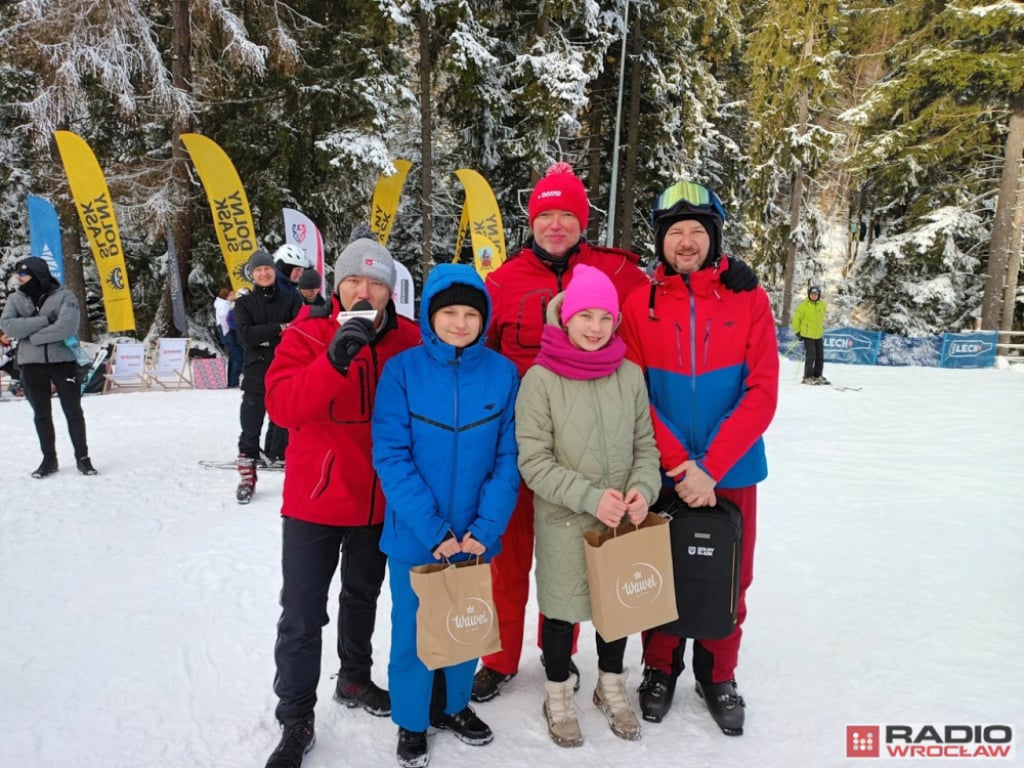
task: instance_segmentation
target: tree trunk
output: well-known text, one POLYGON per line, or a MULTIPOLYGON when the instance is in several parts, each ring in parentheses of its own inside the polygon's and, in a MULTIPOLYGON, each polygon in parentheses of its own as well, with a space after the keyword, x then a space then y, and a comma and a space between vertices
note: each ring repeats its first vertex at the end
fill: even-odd
MULTIPOLYGON (((182 296, 189 319, 195 307, 189 305, 188 274, 191 270, 191 247, 193 243, 193 221, 196 211, 189 198, 188 162, 180 138, 182 133, 191 132, 195 123, 190 112, 186 117, 176 120, 172 130, 171 149, 173 188, 172 198, 180 203, 175 207, 171 226, 177 258, 177 264, 182 296)), ((171 7, 171 79, 177 89, 184 93, 191 93, 191 29, 188 16, 188 0, 174 0, 171 7)), ((163 292, 166 300, 170 301, 170 281, 163 292)), ((174 317, 173 311, 168 315, 174 317)))
POLYGON ((1014 204, 1021 173, 1021 164, 1024 153, 1024 88, 1013 98, 1009 127, 1004 154, 1004 159, 990 244, 987 275, 982 302, 980 322, 980 330, 995 330, 999 328, 1004 296, 1004 287, 1013 236, 1013 220, 1014 204))
POLYGON ((1013 219, 1013 233, 1009 258, 1007 264, 1002 317, 1000 329, 1004 331, 1012 331, 1013 327, 1016 307, 1016 296, 1020 267, 1022 243, 1024 243, 1024 174, 1021 174, 1017 190, 1016 204, 1013 219))
POLYGON ((421 256, 422 274, 425 281, 433 260, 432 247, 432 161, 431 92, 430 14, 421 6, 418 17, 420 61, 419 66, 420 81, 421 147, 421 167, 422 245, 421 256))
POLYGON ((631 39, 629 97, 629 106, 627 114, 627 132, 623 172, 622 196, 620 200, 619 231, 616 238, 616 244, 627 249, 633 249, 633 227, 636 202, 636 174, 639 161, 639 140, 641 97, 641 68, 640 63, 643 46, 639 11, 630 31, 631 39))
MULTIPOLYGON (((801 164, 794 174, 790 196, 789 231, 786 249, 787 254, 784 275, 783 298, 783 306, 780 320, 783 326, 788 326, 791 318, 793 287, 794 289, 797 249, 796 235, 800 222, 800 214, 802 206, 804 174, 801 164)), ((799 135, 803 136, 806 132, 809 111, 808 98, 808 91, 805 87, 801 93, 799 108, 799 135)))

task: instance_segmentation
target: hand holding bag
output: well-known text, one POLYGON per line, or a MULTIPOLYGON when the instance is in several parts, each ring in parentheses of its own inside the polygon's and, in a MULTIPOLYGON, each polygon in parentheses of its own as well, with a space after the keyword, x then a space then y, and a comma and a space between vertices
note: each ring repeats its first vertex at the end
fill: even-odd
POLYGON ((650 513, 637 527, 627 520, 617 528, 601 532, 589 531, 584 533, 584 545, 590 593, 592 620, 596 629, 606 641, 611 641, 673 621, 677 616, 668 521, 650 513))
POLYGON ((454 563, 448 562, 416 566, 410 570, 410 583, 420 602, 416 617, 417 631, 417 655, 427 668, 431 670, 454 665, 501 650, 493 597, 490 565, 479 558, 454 563))

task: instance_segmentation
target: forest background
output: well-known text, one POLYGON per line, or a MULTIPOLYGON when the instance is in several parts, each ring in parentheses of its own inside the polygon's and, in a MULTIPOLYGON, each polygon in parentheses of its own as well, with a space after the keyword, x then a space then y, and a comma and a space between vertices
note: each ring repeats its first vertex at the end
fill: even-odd
POLYGON ((171 325, 167 230, 173 231, 192 337, 210 337, 213 297, 228 280, 202 186, 178 136, 199 132, 219 143, 233 160, 249 197, 261 247, 271 251, 283 242, 282 208, 298 208, 320 226, 330 265, 356 225, 368 219, 373 186, 398 157, 414 162, 388 245, 419 282, 432 263, 453 260, 464 194, 452 171, 471 167, 490 181, 502 213, 509 253, 529 235, 525 207, 530 188, 552 161, 567 160, 586 183, 594 211, 586 238, 651 256, 650 201, 679 178, 703 181, 719 193, 727 208, 726 249, 755 265, 782 324, 811 283, 825 285, 830 325, 849 325, 911 336, 976 328, 1020 327, 1024 292, 1018 288, 1024 213, 1024 4, 1015 0, 658 0, 502 2, 490 0, 0 0, 0 303, 11 288, 13 264, 29 254, 26 195, 46 196, 60 211, 67 284, 85 300, 81 338, 102 338, 106 331, 95 265, 84 242, 52 132, 71 130, 90 143, 108 180, 121 230, 139 337, 167 334, 171 325))

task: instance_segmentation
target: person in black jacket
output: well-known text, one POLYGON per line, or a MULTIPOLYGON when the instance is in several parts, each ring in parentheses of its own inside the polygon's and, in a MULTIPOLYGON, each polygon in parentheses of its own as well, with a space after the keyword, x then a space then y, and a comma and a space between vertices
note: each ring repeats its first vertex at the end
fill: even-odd
MULTIPOLYGON (((260 456, 260 437, 266 412, 264 400, 265 392, 264 377, 283 333, 297 314, 303 303, 294 287, 283 287, 284 278, 278 276, 273 258, 264 251, 258 249, 249 260, 248 267, 254 286, 252 291, 236 300, 234 312, 235 330, 244 350, 244 371, 241 384, 243 395, 240 410, 241 433, 238 444, 238 466, 240 481, 236 491, 236 500, 241 504, 248 504, 254 492, 257 477, 256 466, 260 456)), ((269 421, 264 452, 270 462, 283 462, 288 432, 269 421)))

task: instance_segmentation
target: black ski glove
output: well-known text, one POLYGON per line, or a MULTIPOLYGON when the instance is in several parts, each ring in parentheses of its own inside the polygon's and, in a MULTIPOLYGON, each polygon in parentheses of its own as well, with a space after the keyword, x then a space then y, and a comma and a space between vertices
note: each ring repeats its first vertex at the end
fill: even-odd
POLYGON ((369 320, 358 316, 349 320, 337 330, 329 346, 327 354, 329 360, 333 367, 341 373, 345 375, 351 362, 363 346, 369 344, 373 336, 373 323, 369 320))
POLYGON ((719 273, 719 278, 723 285, 729 290, 736 293, 753 290, 760 284, 754 271, 747 263, 734 257, 729 257, 727 268, 719 273))

